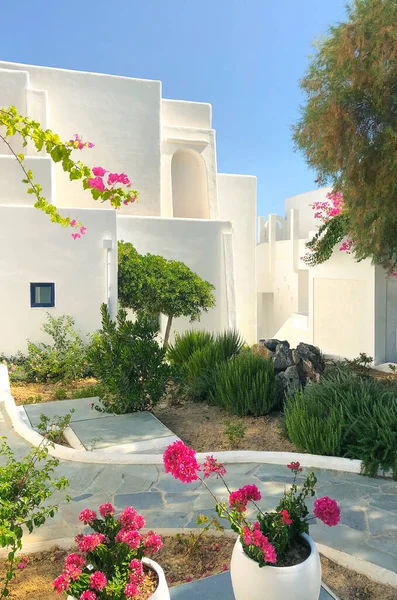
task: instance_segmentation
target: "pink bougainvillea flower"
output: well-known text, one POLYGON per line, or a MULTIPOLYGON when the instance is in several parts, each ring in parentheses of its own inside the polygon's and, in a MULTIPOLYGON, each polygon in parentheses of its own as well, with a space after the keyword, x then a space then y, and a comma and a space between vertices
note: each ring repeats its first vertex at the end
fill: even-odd
POLYGON ((87 228, 85 226, 81 226, 80 229, 80 233, 83 235, 85 235, 87 228))
POLYGON ((277 561, 277 554, 275 549, 273 545, 269 544, 268 544, 264 550, 264 558, 265 562, 275 564, 277 561))
POLYGON ((302 469, 299 462, 291 462, 291 463, 287 465, 287 468, 297 473, 300 472, 302 472, 302 469))
POLYGON ((108 503, 106 503, 101 505, 100 504, 99 509, 100 515, 105 518, 108 516, 113 516, 115 512, 115 509, 112 504, 108 503))
POLYGON ((88 535, 84 536, 85 535, 76 536, 76 542, 81 552, 92 552, 94 549, 105 541, 105 535, 98 533, 88 535))
POLYGON ((97 600, 97 597, 95 593, 89 590, 87 590, 82 593, 80 597, 80 600, 97 600))
POLYGON ((287 525, 291 525, 293 521, 292 520, 288 511, 284 509, 281 511, 282 523, 287 525))
POLYGON ((122 530, 116 535, 116 542, 122 542, 128 545, 131 549, 135 549, 139 547, 141 541, 141 537, 138 531, 130 530, 122 530))
POLYGON ((92 168, 92 172, 95 177, 100 176, 98 177, 103 177, 108 171, 106 170, 102 167, 97 166, 92 168))
POLYGON ((256 485, 247 485, 230 494, 229 499, 229 503, 230 507, 240 511, 245 512, 248 501, 258 501, 261 499, 261 495, 256 485))
POLYGON ((80 513, 79 518, 79 520, 85 524, 90 526, 93 522, 93 521, 97 519, 97 515, 96 512, 89 509, 85 509, 80 513))
POLYGON ((153 553, 157 553, 163 545, 163 543, 161 537, 153 532, 154 531, 149 531, 146 536, 144 540, 144 548, 149 551, 153 553))
POLYGON ((19 565, 18 563, 17 568, 21 570, 25 569, 28 562, 28 558, 25 556, 23 556, 20 560, 19 565))
POLYGON ((107 579, 105 575, 105 574, 100 571, 97 571, 90 575, 90 587, 95 590, 100 591, 101 591, 106 587, 107 583, 107 579))
POLYGON ((137 513, 133 507, 129 506, 124 509, 120 515, 118 519, 122 526, 124 530, 137 530, 141 529, 146 526, 145 520, 143 516, 137 513))
POLYGON ((91 188, 96 189, 100 192, 104 192, 105 188, 105 186, 102 178, 98 176, 97 177, 88 179, 88 184, 91 188))
POLYGON ((124 593, 127 599, 132 598, 134 598, 138 593, 138 587, 133 583, 128 583, 124 589, 124 593))
POLYGON ((198 479, 197 472, 201 469, 196 459, 196 452, 192 449, 185 445, 182 441, 179 440, 168 446, 164 453, 163 458, 166 473, 170 473, 177 479, 178 479, 184 483, 190 483, 198 479))
POLYGON ((54 580, 52 584, 54 587, 56 592, 59 593, 63 592, 68 590, 70 584, 70 580, 69 579, 65 574, 62 574, 54 580))
POLYGON ((322 498, 318 499, 314 502, 314 516, 319 519, 329 527, 336 526, 340 521, 340 516, 341 512, 339 507, 336 501, 327 496, 322 498))
POLYGON ((117 173, 110 173, 107 180, 108 186, 113 185, 116 183, 121 183, 125 185, 130 185, 130 180, 126 174, 124 173, 119 174, 117 173))
POLYGON ((73 233, 71 234, 73 239, 76 239, 81 238, 81 235, 78 233, 73 233))
POLYGON ((72 566, 75 567, 80 568, 84 566, 85 564, 85 559, 81 556, 76 553, 70 553, 65 559, 65 566, 68 567, 72 566))
POLYGON ((69 224, 70 224, 71 227, 75 227, 79 224, 78 223, 76 219, 72 219, 69 224))
POLYGON ((88 148, 92 148, 96 146, 95 145, 93 142, 87 142, 87 144, 88 148))
POLYGON ((247 545, 251 545, 253 542, 253 536, 251 531, 247 525, 243 530, 243 535, 244 543, 247 545))
POLYGON ((226 475, 226 470, 223 463, 217 463, 217 459, 214 458, 212 454, 206 457, 206 460, 203 465, 204 469, 204 477, 207 478, 209 477, 211 473, 216 473, 217 477, 226 475))
POLYGON ((142 584, 144 580, 144 575, 143 566, 141 561, 137 559, 133 559, 130 563, 129 566, 131 570, 130 577, 130 583, 134 584, 134 585, 138 586, 142 584))

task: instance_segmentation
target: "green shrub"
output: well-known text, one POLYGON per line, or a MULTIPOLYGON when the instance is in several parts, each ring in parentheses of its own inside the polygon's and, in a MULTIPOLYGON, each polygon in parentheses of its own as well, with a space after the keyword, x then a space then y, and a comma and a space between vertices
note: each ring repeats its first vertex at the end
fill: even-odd
POLYGON ((101 384, 95 384, 93 385, 80 387, 73 390, 68 394, 68 398, 73 399, 91 398, 96 397, 100 397, 103 391, 101 384))
POLYGON ((175 334, 175 340, 173 345, 169 345, 167 349, 167 358, 172 365, 181 366, 187 362, 195 351, 201 349, 210 344, 214 341, 214 334, 201 330, 191 330, 181 334, 175 334))
POLYGON ((262 358, 250 352, 242 352, 231 360, 218 364, 214 378, 214 387, 211 393, 211 401, 215 404, 222 407, 230 413, 242 416, 247 415, 259 416, 267 414, 276 406, 275 379, 273 361, 262 358))
POLYGON ((66 399, 68 395, 66 390, 63 388, 57 388, 54 395, 56 400, 62 400, 66 399))
POLYGON ((24 368, 28 381, 46 382, 51 381, 63 381, 67 382, 84 377, 88 374, 87 349, 79 334, 74 328, 74 319, 69 316, 62 316, 55 318, 48 313, 47 321, 41 329, 52 338, 52 344, 41 343, 37 344, 28 341, 28 355, 24 364, 24 368))
POLYGON ((246 425, 243 420, 236 423, 232 423, 229 421, 225 422, 224 434, 228 437, 229 443, 232 449, 237 448, 242 440, 244 439, 246 430, 246 425))
POLYGON ((372 476, 376 475, 379 469, 385 472, 391 469, 397 479, 397 388, 391 384, 349 372, 344 368, 334 368, 327 376, 322 378, 319 383, 308 385, 303 391, 286 400, 285 421, 289 437, 299 448, 314 454, 322 454, 361 459, 363 473, 372 476))
POLYGON ((119 310, 116 321, 111 320, 105 303, 101 306, 102 322, 102 329, 94 334, 89 352, 89 360, 94 373, 102 388, 100 398, 106 411, 121 414, 142 410, 150 409, 160 400, 164 393, 170 372, 169 366, 164 362, 166 350, 160 347, 156 340, 158 333, 158 323, 149 317, 139 313, 135 322, 127 320, 127 314, 125 310, 119 310))
POLYGON ((211 393, 214 388, 216 369, 218 365, 229 360, 238 354, 243 346, 243 342, 238 332, 230 330, 223 333, 219 333, 215 335, 210 339, 203 336, 196 338, 200 340, 196 348, 189 356, 186 352, 187 360, 179 365, 176 374, 176 381, 182 394, 192 400, 197 401, 202 401, 209 400, 211 393))

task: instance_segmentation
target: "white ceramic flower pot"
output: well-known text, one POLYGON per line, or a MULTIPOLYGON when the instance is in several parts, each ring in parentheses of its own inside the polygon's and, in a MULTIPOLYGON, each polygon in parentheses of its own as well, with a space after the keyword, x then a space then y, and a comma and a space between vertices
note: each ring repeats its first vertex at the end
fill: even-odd
POLYGON ((231 576, 235 600, 319 600, 321 585, 321 565, 319 555, 315 543, 308 535, 303 533, 303 537, 310 546, 311 552, 308 558, 303 562, 297 565, 286 567, 265 566, 260 568, 257 563, 246 555, 238 538, 236 542, 231 559, 231 576))
MULTIPOLYGON (((164 572, 160 565, 156 562, 146 557, 142 559, 142 562, 150 567, 157 573, 159 581, 158 586, 155 592, 150 596, 150 600, 170 600, 170 595, 167 582, 165 576, 164 572)), ((69 596, 68 595, 67 600, 78 600, 73 597, 69 596)))

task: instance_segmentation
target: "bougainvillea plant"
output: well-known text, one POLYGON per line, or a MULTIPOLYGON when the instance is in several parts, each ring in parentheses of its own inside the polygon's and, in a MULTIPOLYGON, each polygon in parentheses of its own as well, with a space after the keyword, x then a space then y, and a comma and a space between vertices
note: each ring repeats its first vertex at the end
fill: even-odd
POLYGON ((79 552, 69 554, 66 558, 63 572, 52 582, 57 593, 65 592, 77 600, 127 600, 139 595, 145 580, 145 573, 142 558, 147 554, 154 555, 162 546, 162 539, 152 531, 145 533, 140 532, 145 526, 145 519, 132 507, 126 507, 116 519, 115 510, 110 503, 99 506, 99 517, 94 510, 86 509, 80 513, 79 520, 93 529, 94 533, 75 536, 79 552))
POLYGON ((28 141, 32 142, 38 153, 44 149, 54 163, 60 163, 63 170, 68 174, 71 181, 80 180, 84 189, 91 191, 92 199, 104 202, 108 201, 114 208, 119 209, 122 204, 127 205, 135 202, 138 197, 138 192, 131 189, 131 181, 125 173, 114 173, 100 166, 91 168, 85 165, 79 160, 75 161, 71 158, 72 152, 94 147, 94 143, 85 141, 77 133, 69 140, 63 142, 57 134, 48 129, 44 130, 37 121, 32 120, 19 114, 15 107, 11 106, 7 108, 0 108, 0 138, 6 145, 19 164, 24 174, 23 183, 27 184, 27 193, 32 194, 37 198, 33 206, 49 215, 52 222, 75 229, 72 234, 73 239, 78 239, 86 233, 86 228, 79 220, 61 216, 54 205, 50 204, 42 194, 42 186, 34 180, 33 172, 25 166, 25 155, 14 150, 10 138, 21 137, 23 147, 27 147, 28 141))
POLYGON ((329 192, 326 197, 326 200, 315 202, 311 205, 314 212, 314 218, 319 220, 321 223, 317 232, 311 240, 305 245, 309 251, 303 258, 304 262, 310 266, 315 266, 323 263, 331 257, 335 247, 339 244, 339 250, 350 253, 353 247, 353 241, 348 238, 348 215, 343 211, 344 205, 342 194, 335 192, 329 192))
MULTIPOLYGON (((261 494, 256 485, 246 485, 235 491, 230 490, 225 480, 226 468, 212 456, 208 456, 202 466, 197 461, 196 452, 181 441, 177 441, 167 447, 163 457, 165 471, 184 483, 200 480, 214 498, 216 513, 230 522, 232 530, 238 534, 245 553, 262 567, 266 565, 282 566, 287 553, 299 543, 300 535, 309 532, 309 513, 306 503, 306 499, 315 495, 316 476, 311 471, 301 486, 298 486, 297 478, 302 469, 298 461, 287 465, 293 475, 293 482, 290 490, 285 492, 275 510, 270 512, 263 512, 256 503, 261 500, 261 494), (205 481, 212 474, 221 479, 229 496, 228 502, 220 502, 205 481), (252 524, 247 518, 247 507, 250 502, 257 511, 257 520, 252 524)), ((314 501, 314 517, 319 519, 329 526, 336 526, 340 520, 340 509, 336 501, 327 496, 314 501)))

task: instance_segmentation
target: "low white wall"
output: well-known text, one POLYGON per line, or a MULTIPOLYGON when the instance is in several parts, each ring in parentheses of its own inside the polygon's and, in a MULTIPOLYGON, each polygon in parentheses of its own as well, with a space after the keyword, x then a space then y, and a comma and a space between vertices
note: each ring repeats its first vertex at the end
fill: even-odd
POLYGON ((212 125, 212 108, 210 104, 204 103, 166 99, 162 99, 161 106, 161 117, 162 125, 196 128, 211 129, 212 125))
MULTIPOLYGON (((18 161, 11 155, 0 155, 0 205, 23 206, 33 206, 37 199, 35 195, 26 193, 29 186, 21 181, 25 176, 18 161)), ((34 181, 42 187, 42 194, 50 204, 55 204, 55 196, 53 188, 53 163, 49 157, 38 156, 34 157, 26 157, 24 161, 24 166, 27 170, 32 169, 34 176, 34 181)))
POLYGON ((64 229, 50 222, 48 216, 33 208, 0 206, 0 351, 9 354, 26 350, 26 341, 49 341, 40 329, 45 320, 47 312, 55 316, 70 315, 75 318, 77 328, 84 334, 92 332, 100 326, 100 304, 106 301, 106 252, 103 247, 103 238, 113 240, 114 249, 111 253, 111 294, 113 311, 117 303, 117 263, 116 214, 114 210, 62 209, 61 214, 82 221, 87 228, 87 233, 82 239, 76 240, 71 239, 71 229, 64 229), (55 308, 30 308, 30 282, 47 282, 55 284, 55 308))
POLYGON ((238 322, 239 330, 247 343, 254 344, 257 340, 257 295, 256 272, 256 198, 257 182, 256 177, 241 175, 218 174, 219 213, 221 218, 232 221, 234 245, 235 271, 238 322))
MULTIPOLYGON (((231 224, 227 221, 218 221, 187 219, 138 217, 122 216, 117 215, 117 227, 118 239, 132 243, 138 251, 143 254, 149 253, 161 255, 167 259, 182 261, 202 278, 212 283, 215 287, 216 306, 207 313, 203 314, 201 321, 190 324, 187 318, 176 319, 173 326, 173 331, 185 331, 193 327, 215 331, 222 331, 226 329, 228 323, 223 245, 222 233, 231 231, 231 224)), ((162 319, 162 333, 164 333, 165 323, 162 319)))
POLYGON ((314 202, 321 201, 325 201, 327 193, 331 191, 332 188, 328 187, 318 189, 285 199, 285 205, 287 225, 289 227, 290 211, 291 209, 295 209, 299 210, 299 238, 307 238, 310 231, 316 231, 320 221, 314 218, 314 211, 311 206, 314 202))

